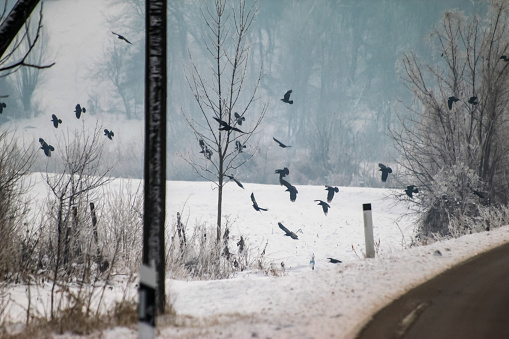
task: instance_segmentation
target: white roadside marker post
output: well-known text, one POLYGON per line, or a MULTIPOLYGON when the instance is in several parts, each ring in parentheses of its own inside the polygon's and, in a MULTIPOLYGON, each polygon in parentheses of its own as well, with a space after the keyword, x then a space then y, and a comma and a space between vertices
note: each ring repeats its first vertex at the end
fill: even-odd
POLYGON ((372 216, 371 205, 371 203, 363 204, 364 228, 365 237, 366 255, 367 258, 374 258, 375 256, 374 244, 373 227, 372 216))
POLYGON ((139 339, 153 339, 155 336, 156 303, 157 276, 155 266, 152 267, 142 264, 139 269, 139 293, 138 316, 139 323, 138 324, 138 335, 139 339))

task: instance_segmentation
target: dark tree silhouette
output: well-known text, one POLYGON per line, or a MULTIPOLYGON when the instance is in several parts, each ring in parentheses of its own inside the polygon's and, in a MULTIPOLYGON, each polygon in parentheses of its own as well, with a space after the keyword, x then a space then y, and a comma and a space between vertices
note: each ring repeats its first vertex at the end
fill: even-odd
POLYGON ((208 31, 208 39, 204 40, 205 48, 213 61, 212 75, 206 72, 212 68, 207 67, 205 71, 201 70, 201 63, 196 62, 190 52, 190 65, 186 69, 186 79, 198 105, 200 118, 198 119, 187 114, 184 115, 189 125, 199 140, 203 140, 207 147, 215 153, 204 165, 202 159, 184 158, 202 178, 214 182, 217 186, 217 243, 221 240, 223 188, 225 184, 225 175, 231 170, 236 170, 248 161, 253 155, 246 156, 235 148, 237 142, 240 136, 244 145, 248 142, 260 125, 267 109, 267 104, 253 114, 251 108, 257 98, 257 92, 262 76, 261 69, 255 79, 248 78, 249 47, 247 43, 247 35, 256 13, 256 1, 250 6, 244 1, 213 0, 213 5, 206 5, 200 10, 208 31), (244 121, 243 117, 248 118, 249 125, 244 124, 242 130, 237 127, 244 121), (219 129, 215 123, 219 123, 219 129))
POLYGON ((13 56, 16 50, 20 47, 21 43, 15 44, 12 50, 6 55, 5 54, 8 48, 18 33, 25 24, 33 11, 39 2, 39 0, 18 0, 8 15, 4 16, 5 12, 0 16, 0 72, 5 71, 14 71, 21 66, 32 67, 41 69, 51 67, 54 63, 47 65, 35 65, 27 63, 26 60, 28 56, 35 46, 40 36, 40 32, 42 27, 42 4, 39 16, 39 20, 35 36, 31 37, 28 33, 29 28, 26 25, 26 30, 21 39, 22 41, 26 39, 29 47, 27 51, 20 59, 6 65, 7 61, 13 56))
POLYGON ((431 47, 441 58, 422 59, 413 51, 405 53, 401 60, 402 77, 413 96, 414 105, 404 105, 398 113, 401 123, 400 127, 391 130, 397 153, 399 183, 412 182, 419 190, 419 199, 407 200, 417 206, 421 212, 418 227, 418 236, 457 236, 485 228, 474 220, 479 217, 481 204, 494 209, 507 204, 509 200, 509 179, 506 174, 509 163, 509 121, 507 117, 509 106, 509 63, 500 57, 508 52, 507 38, 509 31, 509 0, 488 1, 488 9, 483 17, 476 15, 468 16, 464 13, 454 10, 446 11, 429 36, 431 47), (453 92, 464 104, 453 106, 448 99, 453 92), (478 200, 472 191, 485 192, 488 199, 478 200))

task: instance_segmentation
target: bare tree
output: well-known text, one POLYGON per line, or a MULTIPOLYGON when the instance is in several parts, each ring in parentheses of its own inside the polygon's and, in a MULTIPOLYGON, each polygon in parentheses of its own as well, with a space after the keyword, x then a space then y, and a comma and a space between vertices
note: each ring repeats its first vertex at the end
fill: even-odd
POLYGON ((4 277, 6 272, 19 272, 22 264, 22 255, 21 251, 23 234, 21 219, 26 212, 26 207, 23 197, 30 187, 30 183, 26 179, 35 155, 33 149, 20 146, 17 140, 8 132, 0 132, 0 232, 4 246, 0 247, 0 276, 4 277))
MULTIPOLYGON (((56 224, 56 239, 55 244, 56 250, 53 260, 55 266, 51 299, 51 314, 53 318, 53 292, 58 280, 58 274, 62 263, 68 269, 72 259, 80 254, 80 229, 79 211, 88 209, 93 191, 112 180, 106 176, 111 168, 104 168, 101 163, 103 151, 103 142, 102 129, 97 126, 91 134, 85 129, 67 132, 62 143, 56 144, 55 152, 61 155, 61 163, 55 174, 48 170, 43 176, 51 193, 54 219, 56 224)), ((56 156, 47 159, 48 163, 58 161, 56 156)))
POLYGON ((50 67, 55 63, 43 66, 28 63, 27 58, 39 39, 42 26, 42 3, 40 8, 39 19, 34 37, 30 32, 28 21, 30 15, 39 2, 39 0, 18 0, 9 13, 7 15, 7 0, 4 4, 0 17, 0 72, 8 71, 11 72, 22 66, 38 68, 41 69, 50 67), (27 40, 28 49, 21 58, 7 65, 9 59, 13 58, 13 53, 19 49, 23 41, 27 40), (26 28, 24 32, 7 54, 5 54, 12 42, 24 24, 26 28))
POLYGON ((504 58, 509 52, 509 0, 494 0, 489 3, 489 10, 485 19, 476 16, 466 17, 460 12, 448 11, 431 33, 430 41, 434 54, 433 62, 422 62, 414 52, 404 54, 401 64, 406 84, 413 93, 415 105, 406 104, 400 113, 401 129, 391 131, 400 157, 401 175, 401 183, 418 185, 421 197, 419 201, 424 212, 420 231, 424 236, 436 233, 447 235, 451 233, 448 227, 450 219, 476 216, 476 204, 505 204, 508 200, 509 179, 506 174, 506 169, 509 165, 509 114, 509 64, 504 58))
MULTIPOLYGON (((41 85, 44 79, 42 70, 35 67, 21 67, 15 72, 6 78, 10 81, 11 92, 10 94, 14 94, 21 104, 21 108, 16 111, 16 117, 21 118, 29 118, 34 116, 38 113, 33 111, 38 107, 32 101, 33 95, 37 87, 41 85)), ((24 58, 28 64, 41 65, 47 57, 48 35, 41 30, 36 47, 31 48, 29 39, 25 39, 19 46, 19 48, 11 56, 16 60, 24 58), (31 50, 30 54, 24 57, 30 48, 31 50)), ((36 35, 35 29, 41 29, 30 24, 30 28, 31 36, 36 35)))
POLYGON ((252 113, 254 102, 258 99, 256 95, 262 76, 261 69, 253 85, 248 82, 247 72, 250 48, 247 42, 247 33, 255 17, 256 3, 248 6, 246 1, 241 1, 231 8, 227 8, 225 0, 215 0, 213 6, 207 6, 201 10, 203 18, 208 30, 208 35, 203 42, 212 61, 210 70, 212 74, 208 78, 190 53, 191 62, 186 74, 186 78, 198 105, 201 116, 200 123, 187 114, 186 119, 198 139, 196 145, 200 142, 203 154, 201 161, 191 157, 189 162, 201 177, 215 183, 218 189, 217 202, 217 242, 221 240, 222 200, 225 175, 245 164, 253 154, 247 156, 238 149, 248 142, 260 125, 267 109, 267 104, 263 105, 257 116, 252 113))
POLYGON ((94 78, 101 82, 105 81, 113 87, 114 92, 108 93, 108 97, 113 107, 113 112, 118 113, 124 111, 127 119, 139 118, 138 112, 143 104, 143 77, 142 73, 143 67, 141 64, 143 60, 140 56, 137 60, 133 57, 140 54, 142 50, 133 51, 136 47, 115 39, 112 44, 107 47, 103 56, 103 61, 98 63, 94 70, 94 78))

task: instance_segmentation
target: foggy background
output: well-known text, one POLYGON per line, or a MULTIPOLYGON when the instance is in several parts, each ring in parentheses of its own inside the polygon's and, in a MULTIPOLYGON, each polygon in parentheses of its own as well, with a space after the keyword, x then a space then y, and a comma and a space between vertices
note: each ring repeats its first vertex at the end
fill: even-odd
MULTIPOLYGON (((262 69, 263 76, 255 104, 250 109, 254 116, 268 102, 268 111, 258 132, 246 146, 245 153, 256 155, 234 174, 244 182, 275 184, 278 180, 273 170, 287 166, 295 184, 316 184, 364 186, 381 186, 377 163, 392 164, 394 155, 388 129, 398 127, 397 113, 400 100, 410 104, 413 97, 400 79, 398 59, 404 51, 415 50, 425 61, 435 56, 426 42, 427 34, 440 19, 444 10, 457 8, 469 14, 485 15, 486 3, 460 0, 413 1, 379 0, 364 1, 258 0, 258 13, 249 31, 250 53, 247 88, 262 69), (292 89, 293 105, 287 105, 280 100, 288 89, 292 89), (272 140, 273 136, 292 147, 283 150, 272 140)), ((118 142, 110 147, 111 157, 120 164, 113 173, 117 176, 143 178, 144 74, 144 0, 86 2, 82 1, 46 0, 44 4, 43 35, 29 60, 33 63, 57 62, 52 69, 42 71, 24 67, 11 75, 0 78, 0 93, 5 94, 10 113, 0 115, 0 124, 11 123, 15 120, 36 121, 37 117, 63 109, 56 103, 67 101, 66 106, 73 108, 78 101, 86 106, 90 115, 115 121, 118 142), (80 29, 68 37, 76 44, 72 47, 57 37, 68 33, 72 24, 80 29), (63 76, 77 87, 57 86, 55 81, 63 76), (110 31, 124 35, 133 45, 116 39, 110 31), (127 126, 123 136, 119 126, 127 126), (62 16, 63 11, 74 14, 62 16), (83 61, 76 67, 78 57, 83 61)), ((168 2, 168 95, 167 180, 201 180, 184 158, 201 149, 183 114, 200 119, 197 104, 185 79, 185 68, 190 66, 190 54, 205 77, 213 61, 205 48, 206 27, 199 8, 205 8, 206 1, 182 0, 168 2)), ((250 124, 248 110, 245 124, 250 124)))

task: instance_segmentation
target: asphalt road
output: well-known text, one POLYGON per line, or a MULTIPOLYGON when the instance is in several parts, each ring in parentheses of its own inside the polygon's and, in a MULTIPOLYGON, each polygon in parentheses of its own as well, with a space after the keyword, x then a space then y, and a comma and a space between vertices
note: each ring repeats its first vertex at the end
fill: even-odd
POLYGON ((492 338, 496 339, 509 338, 509 243, 474 257, 463 263, 448 270, 429 281, 415 288, 399 298, 377 313, 373 318, 357 335, 356 339, 373 339, 382 338, 386 339, 419 338, 427 339, 492 338))

